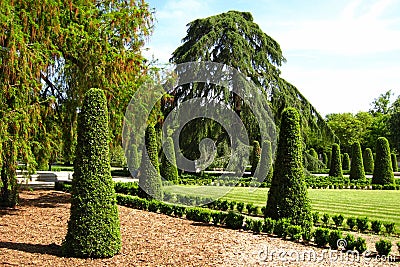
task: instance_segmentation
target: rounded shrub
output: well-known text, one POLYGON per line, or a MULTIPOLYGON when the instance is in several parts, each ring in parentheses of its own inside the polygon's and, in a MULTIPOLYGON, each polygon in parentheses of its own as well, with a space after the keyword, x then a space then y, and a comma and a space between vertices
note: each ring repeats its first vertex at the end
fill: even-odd
POLYGON ((109 152, 109 127, 107 103, 103 91, 99 89, 90 89, 85 95, 81 111, 78 117, 77 138, 77 145, 71 193, 71 210, 67 233, 62 245, 63 253, 68 256, 87 258, 100 258, 113 256, 119 252, 121 248, 121 244, 120 225, 113 182, 111 176, 109 152))
POLYGON ((397 172, 398 170, 398 165, 397 158, 396 154, 392 153, 391 156, 392 168, 394 172, 397 172))
POLYGON ((341 215, 336 215, 332 216, 332 218, 335 224, 336 228, 338 228, 342 226, 344 221, 344 219, 343 215, 339 214, 341 215))
POLYGON ((354 249, 358 251, 361 254, 367 250, 366 240, 365 239, 361 237, 357 237, 357 240, 356 238, 354 249))
POLYGON ((330 230, 326 228, 317 228, 314 233, 314 240, 315 244, 319 247, 325 247, 329 242, 329 240, 330 230))
POLYGON ((363 163, 362 152, 360 144, 357 140, 356 142, 353 143, 352 148, 352 157, 350 171, 350 181, 366 181, 366 177, 365 175, 363 163))
POLYGON ((354 217, 350 217, 346 219, 346 223, 349 227, 350 230, 353 230, 356 225, 356 219, 354 217))
POLYGON ((253 176, 255 172, 260 161, 261 155, 261 150, 259 142, 256 140, 254 140, 252 144, 252 148, 251 161, 251 173, 253 176))
POLYGON ((375 243, 375 247, 379 255, 385 256, 389 255, 390 251, 391 251, 392 245, 391 241, 389 240, 379 239, 381 240, 375 243))
POLYGON ((394 183, 394 176, 392 166, 390 149, 388 140, 384 137, 380 137, 377 141, 376 146, 376 151, 375 164, 372 181, 372 184, 376 184, 385 185, 394 183))
POLYGON ((338 249, 338 240, 341 239, 342 239, 342 232, 338 230, 333 230, 335 231, 331 231, 329 235, 329 245, 331 249, 336 250, 338 249))
POLYGON ((162 177, 163 178, 168 181, 172 181, 176 183, 178 180, 178 172, 176 164, 176 159, 174 146, 173 139, 169 136, 166 140, 166 142, 163 147, 163 151, 161 161, 161 166, 160 173, 162 177))
POLYGON ((376 234, 379 234, 381 232, 382 226, 383 225, 381 221, 377 220, 373 220, 372 222, 371 220, 371 227, 372 231, 376 234))
POLYGON ((139 177, 140 195, 141 197, 145 197, 150 199, 155 198, 161 200, 162 198, 162 181, 159 172, 158 151, 157 147, 156 132, 153 125, 148 125, 146 129, 145 136, 145 142, 146 148, 142 152, 142 157, 139 177))
POLYGON ((276 220, 283 218, 289 218, 292 224, 302 226, 305 231, 312 226, 311 210, 310 201, 308 197, 302 162, 302 143, 300 127, 300 117, 298 111, 293 108, 288 108, 283 111, 278 144, 276 161, 270 189, 268 193, 266 216, 276 220))
POLYGON ((332 146, 331 155, 331 162, 330 167, 329 176, 333 177, 337 177, 342 178, 343 176, 341 160, 340 151, 340 147, 338 144, 334 143, 332 146))
POLYGON ((374 160, 372 150, 370 148, 366 148, 363 154, 363 160, 364 168, 365 172, 370 173, 372 173, 374 169, 374 160))
POLYGON ((342 166, 342 170, 350 170, 350 157, 348 153, 344 153, 343 156, 342 166))

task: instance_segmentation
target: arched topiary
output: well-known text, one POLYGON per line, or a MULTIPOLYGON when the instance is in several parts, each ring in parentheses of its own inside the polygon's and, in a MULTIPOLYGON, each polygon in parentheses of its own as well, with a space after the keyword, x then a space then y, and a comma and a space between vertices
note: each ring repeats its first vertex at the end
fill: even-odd
POLYGON ((372 181, 372 184, 381 184, 379 185, 394 184, 394 178, 390 153, 390 149, 388 140, 384 137, 378 137, 376 145, 376 151, 375 164, 372 181))
POLYGON ((253 146, 251 158, 251 173, 253 176, 255 172, 258 165, 260 161, 261 155, 261 150, 259 142, 255 140, 254 142, 253 140, 253 146))
POLYGON ((348 153, 344 153, 343 155, 342 166, 342 170, 350 170, 350 157, 348 153))
POLYGON ((351 168, 350 169, 350 181, 357 181, 355 180, 361 181, 365 181, 366 179, 364 169, 362 156, 362 152, 360 144, 357 140, 356 142, 353 143, 352 148, 351 168))
POLYGON ((261 178, 261 174, 265 175, 264 176, 264 181, 268 183, 271 183, 272 176, 273 172, 272 161, 272 153, 271 142, 267 140, 266 139, 263 143, 262 150, 261 148, 260 166, 258 170, 257 169, 259 175, 254 175, 261 178))
POLYGON ((374 160, 372 150, 370 148, 366 148, 364 151, 363 155, 363 159, 364 169, 366 173, 372 173, 374 169, 374 160))
POLYGON ((396 154, 392 153, 391 156, 392 168, 394 172, 397 172, 398 170, 398 165, 397 158, 396 154))
POLYGON ((340 152, 340 147, 338 144, 334 143, 332 146, 331 155, 331 163, 330 167, 329 176, 334 177, 338 177, 342 178, 343 176, 340 152))
POLYGON ((156 133, 154 126, 150 125, 146 127, 145 138, 145 148, 142 152, 142 157, 139 176, 140 196, 145 197, 150 199, 153 198, 160 200, 162 199, 162 182, 161 177, 159 173, 158 150, 157 146, 156 133))
POLYGON ((177 182, 178 180, 178 172, 176 164, 176 159, 174 146, 173 139, 169 136, 166 140, 166 142, 163 147, 162 161, 161 168, 161 175, 165 180, 177 182), (172 161, 171 163, 169 159, 173 160, 172 161))
POLYGON ((273 176, 267 202, 265 216, 274 219, 287 218, 291 220, 292 224, 299 225, 308 228, 312 225, 310 202, 307 193, 307 189, 304 180, 304 172, 302 164, 302 144, 300 128, 300 120, 298 111, 293 108, 288 108, 283 111, 278 144, 277 154, 273 176))
POLYGON ((121 243, 120 226, 114 188, 111 176, 110 168, 109 147, 109 133, 107 104, 105 96, 102 90, 98 89, 91 89, 86 93, 81 112, 78 118, 78 131, 76 155, 74 165, 74 173, 72 182, 71 199, 71 212, 68 224, 68 231, 62 246, 63 251, 66 256, 98 258, 101 257, 111 257, 120 251, 121 247, 121 243))

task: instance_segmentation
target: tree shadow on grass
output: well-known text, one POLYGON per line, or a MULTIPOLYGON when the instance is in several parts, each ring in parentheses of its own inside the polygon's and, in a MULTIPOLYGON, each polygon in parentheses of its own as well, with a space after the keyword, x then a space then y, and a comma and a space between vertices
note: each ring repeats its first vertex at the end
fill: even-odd
POLYGON ((62 246, 53 243, 53 244, 44 245, 40 244, 21 243, 13 242, 8 242, 0 241, 0 248, 4 248, 14 250, 31 253, 45 254, 50 255, 61 257, 62 256, 61 247, 62 246))

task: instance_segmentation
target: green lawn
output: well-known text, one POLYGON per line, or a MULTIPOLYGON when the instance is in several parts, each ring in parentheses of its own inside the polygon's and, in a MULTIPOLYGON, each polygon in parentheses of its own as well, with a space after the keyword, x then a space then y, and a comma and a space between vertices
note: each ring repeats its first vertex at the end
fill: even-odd
MULTIPOLYGON (((377 219, 383 221, 388 221, 395 222, 398 231, 400 228, 400 216, 399 211, 400 195, 400 191, 375 190, 317 189, 308 189, 309 195, 311 201, 312 209, 321 213, 327 213, 332 215, 337 214, 343 214, 346 218, 350 216, 366 216, 370 219, 377 219)), ((266 204, 268 188, 256 188, 236 187, 198 186, 172 186, 170 187, 165 187, 165 191, 180 194, 194 195, 206 197, 222 196, 224 192, 229 192, 221 198, 229 200, 234 200, 238 202, 251 203, 261 206, 266 204)))

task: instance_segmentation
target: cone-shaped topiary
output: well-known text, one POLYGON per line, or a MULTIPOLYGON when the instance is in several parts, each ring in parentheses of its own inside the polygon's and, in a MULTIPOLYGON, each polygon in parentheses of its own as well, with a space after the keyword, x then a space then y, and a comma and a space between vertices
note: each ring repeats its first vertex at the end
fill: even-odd
POLYGON ((146 127, 145 138, 145 148, 142 152, 142 157, 139 178, 139 185, 141 189, 139 195, 150 199, 153 198, 160 200, 162 200, 162 181, 159 172, 158 152, 157 145, 156 134, 154 126, 150 125, 146 127))
POLYGON ((342 166, 342 170, 350 170, 350 157, 348 153, 344 153, 343 156, 342 166))
POLYGON ((397 158, 396 154, 392 153, 391 156, 392 168, 394 172, 397 172, 398 171, 398 167, 397 158))
POLYGON ((328 167, 328 157, 327 153, 324 152, 322 155, 322 160, 326 167, 327 165, 328 167))
POLYGON ((375 164, 372 181, 372 184, 381 184, 379 185, 394 184, 394 176, 392 168, 392 164, 391 160, 389 142, 385 137, 378 137, 376 145, 376 151, 375 164))
POLYGON ((98 89, 90 89, 85 96, 82 108, 78 118, 78 129, 76 156, 74 164, 74 173, 72 182, 71 199, 71 209, 70 218, 68 222, 68 231, 62 246, 63 253, 67 256, 91 258, 111 257, 120 251, 121 247, 121 243, 120 226, 114 188, 111 176, 110 168, 109 147, 109 133, 107 104, 105 96, 102 90, 98 89))
POLYGON ((131 144, 128 151, 127 164, 130 171, 132 172, 138 169, 140 165, 138 149, 136 144, 131 144))
POLYGON ((353 143, 352 148, 352 156, 350 172, 350 181, 356 181, 354 180, 362 181, 366 181, 366 179, 364 169, 362 156, 362 152, 360 144, 357 140, 356 142, 353 143))
POLYGON ((169 136, 166 140, 166 142, 163 147, 162 161, 161 168, 161 175, 165 180, 177 182, 178 180, 178 173, 176 163, 176 159, 174 146, 173 139, 169 136), (169 161, 171 160, 172 162, 169 161))
POLYGON ((255 172, 258 165, 260 161, 261 155, 261 150, 259 142, 255 140, 254 142, 253 140, 253 148, 251 158, 251 173, 253 176, 255 172))
POLYGON ((329 174, 329 176, 334 177, 338 177, 342 178, 343 176, 341 160, 340 151, 340 147, 338 144, 334 143, 332 146, 331 155, 331 164, 329 174))
POLYGON ((304 172, 302 164, 302 144, 300 128, 300 119, 298 111, 293 108, 288 108, 283 111, 278 144, 277 156, 270 190, 269 190, 265 216, 277 220, 282 218, 286 218, 290 219, 292 224, 299 225, 309 229, 312 223, 310 202, 307 193, 307 189, 304 180, 304 172))
POLYGON ((259 177, 264 179, 262 180, 270 184, 272 177, 272 153, 271 142, 267 140, 266 139, 263 143, 262 150, 261 148, 260 167, 256 170, 256 174, 255 177, 259 177), (260 176, 263 175, 263 177, 260 176))
POLYGON ((366 148, 363 154, 363 160, 364 168, 365 172, 372 173, 374 169, 374 160, 372 150, 370 148, 366 148))

